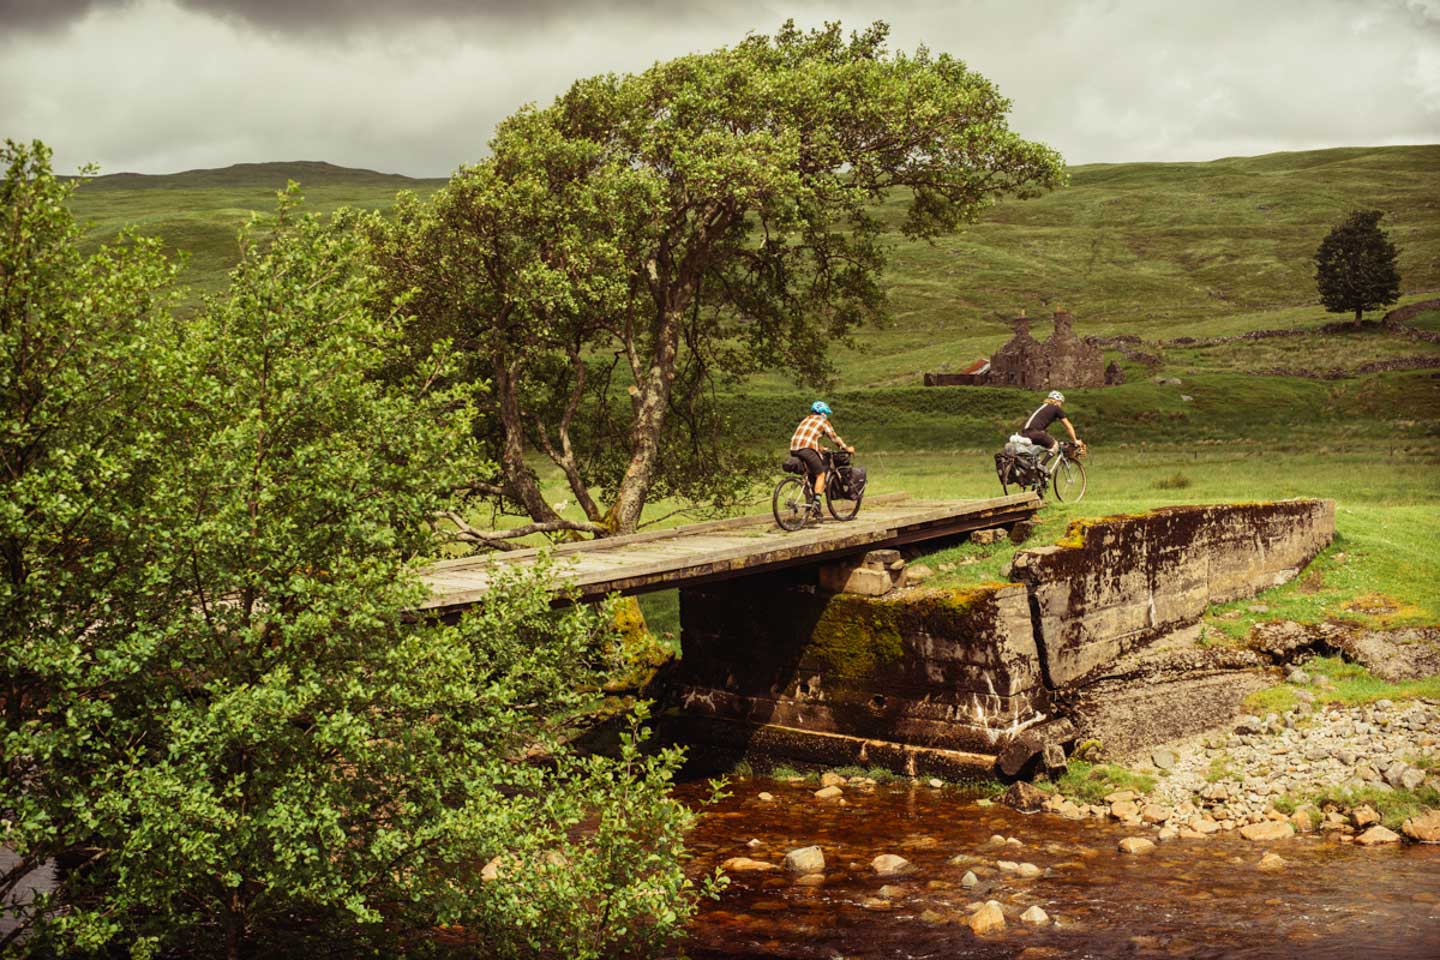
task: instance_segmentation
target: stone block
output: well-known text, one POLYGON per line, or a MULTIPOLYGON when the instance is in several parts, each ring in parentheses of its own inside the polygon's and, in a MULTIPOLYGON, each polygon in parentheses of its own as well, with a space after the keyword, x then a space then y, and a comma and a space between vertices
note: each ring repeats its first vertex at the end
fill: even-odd
POLYGON ((830 564, 820 567, 819 580, 822 588, 833 593, 845 593, 863 596, 883 596, 895 587, 895 579, 888 570, 875 568, 868 565, 830 564))

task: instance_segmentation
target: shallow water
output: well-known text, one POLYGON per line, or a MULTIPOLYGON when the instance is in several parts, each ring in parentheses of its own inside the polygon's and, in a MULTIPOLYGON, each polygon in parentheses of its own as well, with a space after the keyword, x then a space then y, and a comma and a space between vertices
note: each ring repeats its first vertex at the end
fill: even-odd
MULTIPOLYGON (((779 864, 788 850, 815 843, 822 847, 827 865, 823 886, 803 887, 783 872, 735 874, 719 901, 706 902, 693 923, 688 953, 699 960, 750 957, 824 958, 1075 957, 1315 958, 1440 957, 1440 846, 1361 848, 1313 835, 1270 844, 1251 843, 1233 834, 1195 841, 1175 840, 1137 858, 1117 852, 1121 837, 1155 833, 1090 820, 1075 822, 1046 814, 1025 815, 999 805, 980 807, 963 791, 906 784, 845 788, 846 805, 814 799, 815 786, 758 779, 735 782, 729 798, 707 809, 691 839, 698 873, 742 855, 779 864), (1054 922, 1044 929, 1025 926, 1008 908, 1005 931, 980 938, 963 925, 967 904, 992 898, 1019 911, 1038 903, 1054 922), (884 852, 903 855, 916 869, 903 878, 879 878, 869 863, 884 852), (1048 875, 1028 882, 995 870, 997 859, 1035 863, 1048 875), (906 888, 886 909, 861 906, 886 883, 906 888), (1255 862, 1272 849, 1288 862, 1281 872, 1259 872, 1255 862), (981 878, 980 886, 966 891, 959 882, 968 868, 981 878), (994 833, 1019 839, 1023 847, 992 845, 994 833), (972 863, 951 864, 957 853, 976 857, 972 863), (771 804, 756 799, 761 790, 776 796, 771 804)), ((701 784, 681 786, 681 796, 696 802, 707 792, 701 784)))

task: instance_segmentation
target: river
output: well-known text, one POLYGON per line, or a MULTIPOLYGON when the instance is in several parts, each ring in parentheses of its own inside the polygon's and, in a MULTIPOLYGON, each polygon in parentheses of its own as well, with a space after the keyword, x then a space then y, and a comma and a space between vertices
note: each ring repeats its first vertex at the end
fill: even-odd
MULTIPOLYGON (((1154 834, 1099 821, 1070 821, 1048 814, 1025 815, 998 804, 984 807, 962 789, 908 783, 845 788, 845 804, 814 798, 815 785, 746 777, 731 784, 731 796, 705 809, 691 840, 697 874, 737 855, 780 864, 790 848, 819 844, 827 864, 823 885, 803 886, 783 871, 735 874, 718 901, 705 902, 693 923, 687 953, 698 960, 749 958, 926 958, 1167 957, 1286 958, 1303 955, 1307 960, 1440 957, 1440 846, 1359 847, 1315 834, 1263 845, 1233 835, 1162 843, 1151 854, 1120 854, 1117 844, 1125 836, 1154 834), (1008 914, 1005 930, 979 937, 965 923, 968 903, 999 900, 1008 914), (900 878, 879 878, 869 864, 887 852, 908 858, 915 870, 900 878), (998 860, 1034 863, 1045 875, 1027 882, 995 869, 998 860), (1038 929, 1018 921, 1018 912, 1038 903, 1054 922, 1038 929), (1287 861, 1279 871, 1260 871, 1255 864, 1269 850, 1287 861), (960 881, 968 869, 980 876, 980 885, 966 890, 960 881), (905 888, 879 901, 879 888, 886 884, 905 888), (1020 840, 1021 846, 995 844, 995 835, 1020 840), (762 790, 775 796, 769 803, 756 798, 762 790)), ((682 785, 681 796, 697 804, 707 790, 699 783, 682 785)))

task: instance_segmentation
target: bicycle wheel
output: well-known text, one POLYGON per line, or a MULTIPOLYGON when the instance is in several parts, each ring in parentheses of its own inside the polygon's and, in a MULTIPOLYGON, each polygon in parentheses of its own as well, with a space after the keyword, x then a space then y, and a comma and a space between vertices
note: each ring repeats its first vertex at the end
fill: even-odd
POLYGON ((1064 502, 1079 502, 1085 493, 1087 481, 1083 463, 1066 459, 1061 461, 1052 478, 1052 484, 1057 500, 1064 502))
POLYGON ((793 531, 801 529, 805 524, 809 513, 804 482, 799 477, 784 477, 776 486, 772 499, 773 514, 777 524, 784 530, 793 531))
POLYGON ((832 517, 839 521, 846 521, 853 520, 858 513, 863 495, 852 500, 848 499, 832 498, 830 491, 835 480, 832 478, 827 484, 825 495, 826 505, 832 517))

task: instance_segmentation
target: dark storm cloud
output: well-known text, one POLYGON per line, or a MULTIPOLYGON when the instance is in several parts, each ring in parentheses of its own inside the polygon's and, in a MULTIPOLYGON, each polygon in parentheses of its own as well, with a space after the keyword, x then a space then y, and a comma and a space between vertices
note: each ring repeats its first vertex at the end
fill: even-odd
MULTIPOLYGON (((269 29, 348 33, 428 20, 483 20, 536 23, 562 17, 578 18, 662 13, 671 18, 685 14, 686 6, 656 0, 453 0, 234 0, 177 0, 178 6, 227 20, 269 29)), ((48 29, 76 22, 94 10, 118 10, 139 5, 137 0, 0 0, 0 24, 13 29, 48 29)))
POLYGON ((95 7, 123 4, 129 0, 0 0, 0 26, 8 30, 45 29, 64 25, 81 18, 95 7))

